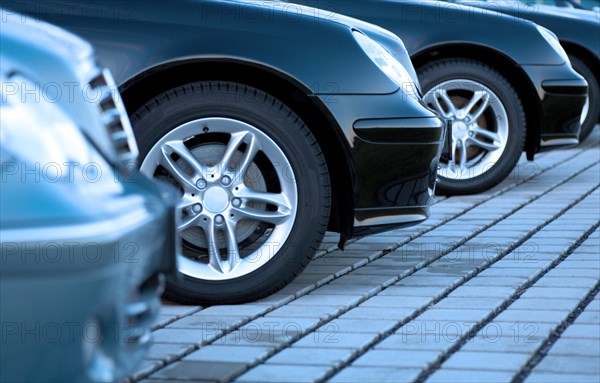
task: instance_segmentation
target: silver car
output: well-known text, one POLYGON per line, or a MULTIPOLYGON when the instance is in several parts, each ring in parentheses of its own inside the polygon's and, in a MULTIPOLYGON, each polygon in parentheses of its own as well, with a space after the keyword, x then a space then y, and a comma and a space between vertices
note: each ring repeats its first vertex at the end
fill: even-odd
POLYGON ((176 249, 175 216, 168 189, 151 182, 136 171, 137 148, 128 119, 109 72, 97 67, 91 46, 77 37, 45 23, 0 10, 3 16, 0 28, 0 166, 0 249, 0 318, 1 326, 0 381, 29 382, 115 381, 129 374, 143 358, 150 344, 151 326, 156 317, 164 284, 163 274, 174 270, 176 249))

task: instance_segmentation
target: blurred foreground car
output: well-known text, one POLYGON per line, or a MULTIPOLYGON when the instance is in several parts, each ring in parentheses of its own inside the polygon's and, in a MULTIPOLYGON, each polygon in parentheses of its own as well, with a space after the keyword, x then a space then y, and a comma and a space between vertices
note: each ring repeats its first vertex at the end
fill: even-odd
POLYGON ((587 83, 571 68, 566 54, 554 35, 546 29, 527 21, 487 10, 436 1, 385 0, 293 0, 294 3, 305 4, 360 18, 390 30, 402 38, 417 70, 427 104, 453 121, 453 161, 445 161, 438 173, 440 177, 437 190, 445 194, 467 194, 481 192, 499 183, 510 173, 524 149, 530 161, 538 151, 577 144, 580 128, 580 118, 587 93, 587 83))
POLYGON ((451 0, 463 4, 477 6, 489 10, 500 12, 532 21, 551 30, 558 38, 561 45, 567 53, 572 67, 587 81, 589 89, 589 96, 584 106, 580 120, 582 125, 579 139, 582 141, 589 135, 596 123, 600 122, 600 14, 585 10, 571 8, 567 9, 535 4, 528 4, 514 0, 501 1, 497 0, 451 0))
POLYGON ((211 1, 155 1, 101 2, 92 16, 84 4, 65 1, 14 3, 11 7, 58 24, 89 39, 118 79, 140 147, 143 173, 174 183, 180 191, 181 224, 179 228, 185 250, 177 257, 181 279, 167 279, 167 296, 180 301, 212 304, 245 301, 269 295, 289 283, 311 260, 327 229, 341 233, 340 247, 350 237, 419 223, 427 218, 432 201, 437 167, 445 136, 445 121, 423 105, 416 76, 402 42, 395 35, 372 25, 334 14, 336 21, 327 20, 331 13, 279 2, 211 1))
POLYGON ((174 207, 165 201, 169 191, 161 191, 148 179, 132 172, 130 161, 135 160, 137 150, 128 120, 109 72, 95 66, 92 47, 78 38, 53 26, 14 14, 7 16, 3 10, 0 34, 0 120, 1 124, 0 157, 1 172, 0 215, 1 260, 0 267, 0 319, 2 331, 0 366, 0 382, 109 382, 126 376, 143 359, 149 346, 151 327, 156 317, 164 284, 163 272, 174 272, 176 244, 174 207))

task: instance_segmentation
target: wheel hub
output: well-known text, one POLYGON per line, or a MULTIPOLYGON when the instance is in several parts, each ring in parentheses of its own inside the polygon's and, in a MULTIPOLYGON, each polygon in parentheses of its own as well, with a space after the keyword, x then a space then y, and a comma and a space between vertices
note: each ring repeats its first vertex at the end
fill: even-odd
POLYGON ((466 139, 468 136, 469 129, 466 123, 462 121, 455 121, 457 120, 453 121, 452 130, 452 134, 454 139, 457 140, 466 139))
POLYGON ((223 188, 218 186, 214 186, 209 188, 205 193, 203 198, 205 207, 209 212, 214 213, 221 213, 226 209, 230 202, 230 197, 228 192, 223 188))
POLYGON ((491 89, 480 83, 465 79, 453 79, 441 83, 427 91, 423 98, 426 104, 437 111, 445 117, 452 120, 452 160, 446 163, 442 163, 438 173, 441 178, 458 180, 477 177, 490 170, 500 159, 507 145, 509 128, 507 111, 498 97, 491 89))

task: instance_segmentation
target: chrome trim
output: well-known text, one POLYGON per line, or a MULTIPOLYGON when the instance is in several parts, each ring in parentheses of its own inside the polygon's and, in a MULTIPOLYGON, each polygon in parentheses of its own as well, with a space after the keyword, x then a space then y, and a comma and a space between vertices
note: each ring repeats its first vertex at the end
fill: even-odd
POLYGON ((89 85, 92 89, 100 91, 102 95, 97 104, 104 125, 111 140, 113 145, 114 155, 117 161, 117 165, 127 165, 138 160, 139 152, 133 131, 129 121, 128 116, 122 101, 118 92, 118 88, 109 70, 104 68, 100 73, 89 81, 89 85))
POLYGON ((404 214, 400 215, 393 215, 389 216, 377 217, 370 218, 360 221, 355 217, 354 220, 354 228, 359 227, 372 226, 383 225, 400 224, 414 222, 423 221, 427 219, 427 216, 423 214, 404 214))
POLYGON ((575 138, 557 138, 555 139, 545 139, 547 140, 542 139, 540 143, 540 147, 545 147, 564 146, 568 146, 575 145, 579 144, 579 140, 575 138))

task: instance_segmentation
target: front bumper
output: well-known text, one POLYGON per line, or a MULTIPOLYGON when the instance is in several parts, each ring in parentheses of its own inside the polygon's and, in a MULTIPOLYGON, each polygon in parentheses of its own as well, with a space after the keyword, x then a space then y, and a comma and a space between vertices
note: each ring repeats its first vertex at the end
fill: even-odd
POLYGON ((534 82, 539 98, 539 138, 539 142, 530 142, 528 146, 528 155, 538 152, 560 147, 572 146, 579 143, 580 119, 582 111, 588 92, 588 86, 586 81, 572 69, 570 65, 565 64, 558 66, 527 65, 522 67, 534 82))
POLYGON ((429 207, 433 202, 438 162, 443 149, 447 128, 446 121, 425 108, 418 100, 399 92, 387 95, 335 96, 336 102, 327 105, 346 136, 349 146, 350 158, 354 174, 354 226, 353 235, 358 236, 385 230, 395 227, 410 226, 424 221, 429 215, 429 207))
POLYGON ((111 214, 92 222, 78 223, 36 228, 2 228, 2 263, 0 284, 2 336, 1 381, 59 382, 100 381, 114 381, 128 375, 143 359, 150 345, 151 326, 156 318, 164 285, 163 272, 173 271, 175 264, 176 245, 174 208, 156 194, 150 196, 146 191, 146 195, 128 193, 127 197, 140 201, 134 208, 116 216, 111 214))

